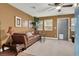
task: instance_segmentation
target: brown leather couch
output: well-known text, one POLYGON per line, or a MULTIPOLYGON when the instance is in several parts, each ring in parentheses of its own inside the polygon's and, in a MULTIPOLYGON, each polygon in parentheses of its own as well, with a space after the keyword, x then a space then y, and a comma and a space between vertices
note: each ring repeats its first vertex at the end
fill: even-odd
POLYGON ((15 45, 17 51, 18 49, 20 51, 25 49, 30 46, 42 38, 41 37, 39 34, 36 34, 30 37, 27 37, 27 35, 22 33, 14 33, 12 36, 13 41, 13 45, 15 45), (17 48, 20 47, 20 49, 17 48))

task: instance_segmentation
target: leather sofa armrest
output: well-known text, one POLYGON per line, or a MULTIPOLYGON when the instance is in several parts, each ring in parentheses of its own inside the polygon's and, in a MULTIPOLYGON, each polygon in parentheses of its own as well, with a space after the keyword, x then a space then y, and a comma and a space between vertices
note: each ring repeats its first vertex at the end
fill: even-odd
POLYGON ((27 40, 26 36, 22 35, 12 35, 13 42, 13 46, 14 44, 17 52, 18 52, 22 50, 24 47, 25 49, 27 44, 27 40))

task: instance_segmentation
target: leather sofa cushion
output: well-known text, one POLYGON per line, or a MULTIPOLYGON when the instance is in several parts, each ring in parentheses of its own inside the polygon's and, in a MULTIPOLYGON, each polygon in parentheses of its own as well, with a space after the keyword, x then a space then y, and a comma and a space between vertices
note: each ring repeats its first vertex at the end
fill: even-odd
POLYGON ((27 37, 28 38, 33 36, 32 33, 33 32, 28 32, 26 33, 27 37))
POLYGON ((24 37, 23 35, 12 35, 13 43, 16 44, 23 44, 25 42, 24 37))

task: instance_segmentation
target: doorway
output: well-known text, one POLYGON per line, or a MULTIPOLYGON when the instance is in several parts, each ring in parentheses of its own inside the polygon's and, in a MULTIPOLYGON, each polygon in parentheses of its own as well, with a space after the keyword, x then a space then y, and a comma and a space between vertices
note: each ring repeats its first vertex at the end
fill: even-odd
POLYGON ((58 39, 61 40, 68 40, 68 18, 59 18, 57 22, 58 26, 57 24, 58 30, 58 39))

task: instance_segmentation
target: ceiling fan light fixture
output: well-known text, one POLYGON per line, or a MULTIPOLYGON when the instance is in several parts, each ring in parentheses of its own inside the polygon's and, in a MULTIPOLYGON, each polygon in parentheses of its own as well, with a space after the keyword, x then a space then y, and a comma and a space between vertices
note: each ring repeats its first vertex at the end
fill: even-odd
POLYGON ((57 6, 56 9, 59 10, 61 9, 61 6, 57 6))
POLYGON ((73 7, 77 7, 78 5, 79 4, 75 3, 74 2, 73 7))
POLYGON ((58 12, 61 12, 61 9, 59 9, 58 12))

